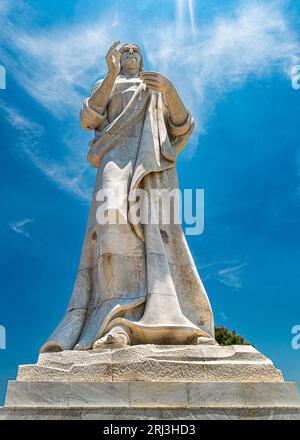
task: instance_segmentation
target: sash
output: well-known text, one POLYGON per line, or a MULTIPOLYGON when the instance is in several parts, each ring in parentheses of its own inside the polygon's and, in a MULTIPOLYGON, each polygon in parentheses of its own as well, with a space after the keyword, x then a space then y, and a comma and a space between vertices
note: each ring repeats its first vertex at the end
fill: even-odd
POLYGON ((141 83, 136 90, 127 105, 118 117, 113 120, 98 136, 89 143, 90 149, 87 158, 88 162, 92 164, 93 167, 98 168, 102 158, 109 151, 117 145, 119 141, 132 127, 135 121, 144 114, 149 101, 150 91, 149 89, 145 89, 143 84, 141 83))

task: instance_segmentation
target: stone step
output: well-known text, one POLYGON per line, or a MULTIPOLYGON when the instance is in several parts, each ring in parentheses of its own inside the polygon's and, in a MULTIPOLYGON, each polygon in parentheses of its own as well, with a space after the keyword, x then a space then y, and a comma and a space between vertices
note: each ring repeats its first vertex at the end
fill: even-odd
POLYGON ((176 422, 181 421, 204 420, 300 420, 300 409, 292 408, 260 408, 252 407, 250 408, 237 409, 227 408, 219 408, 159 409, 112 408, 94 409, 77 408, 75 409, 53 408, 46 409, 38 408, 34 409, 26 408, 21 408, 17 409, 11 408, 0 408, 0 420, 103 420, 101 421, 128 420, 166 421, 173 420, 176 422))
POLYGON ((300 398, 295 384, 291 382, 275 383, 243 383, 221 382, 198 382, 182 383, 162 382, 158 383, 144 382, 83 382, 35 382, 9 381, 5 404, 5 408, 90 408, 205 408, 271 408, 293 408, 300 409, 300 398))
POLYGON ((57 381, 88 382, 144 381, 167 382, 210 382, 283 382, 282 373, 274 366, 273 362, 253 347, 248 345, 224 346, 215 345, 177 346, 141 345, 118 349, 106 349, 90 351, 65 351, 57 353, 46 353, 40 355, 36 365, 20 365, 17 380, 26 381, 57 381))

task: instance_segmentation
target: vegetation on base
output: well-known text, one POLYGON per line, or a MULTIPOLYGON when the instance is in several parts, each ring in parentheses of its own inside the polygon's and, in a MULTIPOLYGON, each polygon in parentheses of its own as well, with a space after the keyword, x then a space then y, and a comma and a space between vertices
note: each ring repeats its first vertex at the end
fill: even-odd
POLYGON ((245 338, 237 334, 235 330, 231 331, 227 329, 224 327, 216 327, 215 330, 215 338, 217 342, 221 345, 246 345, 250 343, 245 340, 245 338))

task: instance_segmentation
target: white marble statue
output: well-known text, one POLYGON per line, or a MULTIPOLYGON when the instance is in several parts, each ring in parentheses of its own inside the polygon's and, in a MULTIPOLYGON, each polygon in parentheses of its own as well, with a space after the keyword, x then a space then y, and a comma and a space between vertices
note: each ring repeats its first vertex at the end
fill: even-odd
MULTIPOLYGON (((195 344, 214 339, 214 323, 210 304, 180 225, 173 221, 168 224, 158 223, 119 222, 103 224, 97 221, 98 191, 105 189, 113 191, 125 184, 128 210, 133 192, 141 188, 147 195, 154 189, 167 189, 171 191, 178 188, 176 169, 176 158, 186 145, 194 129, 194 122, 172 83, 160 73, 145 71, 140 48, 134 44, 125 44, 118 51, 119 41, 110 48, 106 58, 108 72, 104 80, 98 81, 93 88, 91 95, 84 101, 80 116, 81 128, 94 131, 94 138, 90 144, 88 160, 97 170, 97 174, 80 264, 72 296, 64 318, 46 343, 42 346, 41 351, 84 350, 142 344, 195 344)), ((115 198, 112 203, 108 202, 108 211, 118 211, 115 198)))

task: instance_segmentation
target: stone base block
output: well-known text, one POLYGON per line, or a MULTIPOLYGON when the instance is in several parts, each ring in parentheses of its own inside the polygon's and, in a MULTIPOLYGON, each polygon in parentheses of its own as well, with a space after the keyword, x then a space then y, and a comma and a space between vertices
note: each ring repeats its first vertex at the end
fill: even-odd
POLYGON ((117 349, 104 349, 97 351, 69 351, 41 354, 37 364, 20 366, 17 380, 9 382, 4 409, 0 409, 0 419, 69 419, 127 420, 134 419, 152 420, 209 419, 300 419, 300 400, 295 383, 284 382, 281 372, 275 368, 272 362, 251 346, 239 346, 221 347, 217 345, 185 346, 165 346, 146 345, 117 349))
POLYGON ((144 382, 108 382, 104 383, 94 382, 34 382, 12 381, 8 385, 5 404, 5 408, 96 408, 100 409, 105 408, 191 408, 250 408, 254 407, 271 408, 300 408, 300 400, 295 383, 290 382, 280 383, 264 383, 198 382, 182 383, 162 382, 158 383, 144 382))
POLYGON ((148 381, 155 382, 211 382, 283 382, 282 372, 276 369, 271 361, 251 346, 235 345, 229 346, 209 345, 181 346, 140 345, 117 349, 106 349, 87 351, 65 351, 57 353, 50 353, 40 354, 37 365, 20 365, 17 380, 25 381, 84 382, 148 381))
POLYGON ((100 409, 86 408, 69 409, 61 408, 41 409, 43 408, 24 408, 20 409, 8 408, 0 408, 0 420, 100 420, 104 421, 127 420, 168 421, 172 420, 176 421, 195 420, 300 420, 300 408, 261 408, 254 407, 245 409, 229 408, 202 408, 160 409, 153 409, 145 408, 141 409, 127 408, 104 408, 100 409))

